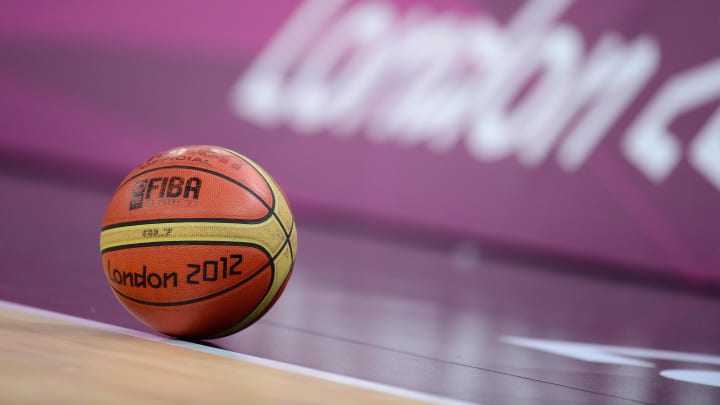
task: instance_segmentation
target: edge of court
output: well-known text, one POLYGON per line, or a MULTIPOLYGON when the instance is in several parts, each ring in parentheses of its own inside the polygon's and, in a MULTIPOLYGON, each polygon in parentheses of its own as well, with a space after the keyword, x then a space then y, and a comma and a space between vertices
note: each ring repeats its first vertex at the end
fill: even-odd
POLYGON ((444 397, 357 378, 282 362, 230 351, 225 349, 210 347, 187 341, 171 339, 150 333, 117 326, 101 322, 7 301, 0 299, 0 308, 46 317, 86 326, 102 330, 185 348, 237 360, 312 377, 341 384, 365 389, 415 400, 442 405, 471 405, 476 403, 444 397))

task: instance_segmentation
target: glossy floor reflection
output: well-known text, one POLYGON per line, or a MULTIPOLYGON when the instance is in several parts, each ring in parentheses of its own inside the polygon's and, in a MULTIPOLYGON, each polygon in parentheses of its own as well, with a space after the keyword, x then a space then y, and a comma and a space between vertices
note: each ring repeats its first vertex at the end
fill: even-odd
MULTIPOLYGON (((613 403, 714 404, 720 402, 717 374, 720 370, 719 298, 680 290, 670 290, 584 275, 582 265, 573 272, 547 271, 529 263, 489 258, 465 245, 435 245, 394 242, 381 235, 324 229, 299 217, 299 253, 294 273, 285 293, 268 315, 255 325, 235 335, 211 342, 225 349, 439 395, 492 404, 602 404, 613 403)), ((0 289, 2 299, 137 329, 145 330, 116 302, 106 283, 99 259, 98 240, 100 221, 110 193, 6 175, 0 178, 0 187, 14 192, 2 202, 7 216, 2 231, 2 252, 5 262, 0 289)))

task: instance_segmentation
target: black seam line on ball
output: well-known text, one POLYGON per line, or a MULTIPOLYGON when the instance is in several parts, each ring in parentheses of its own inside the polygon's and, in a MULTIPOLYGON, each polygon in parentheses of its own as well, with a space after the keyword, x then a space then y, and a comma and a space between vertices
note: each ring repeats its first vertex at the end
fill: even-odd
POLYGON ((291 259, 294 263, 295 258, 293 257, 295 256, 293 246, 292 248, 292 243, 289 243, 290 240, 293 232, 295 229, 295 221, 293 220, 291 224, 291 227, 286 237, 286 240, 288 240, 288 247, 290 251, 291 259))
POLYGON ((261 245, 253 243, 240 241, 225 241, 221 240, 215 241, 212 240, 208 241, 180 240, 178 241, 163 241, 145 242, 130 244, 118 245, 101 250, 101 254, 113 251, 146 247, 167 246, 190 245, 204 245, 215 246, 219 245, 224 246, 240 246, 260 248, 268 257, 271 254, 261 245))
POLYGON ((103 231, 121 227, 143 225, 150 225, 168 223, 220 223, 243 224, 257 224, 262 223, 268 220, 270 216, 266 216, 262 218, 249 220, 225 218, 171 218, 147 220, 122 222, 109 225, 101 228, 101 231, 103 231))
POLYGON ((274 211, 273 216, 277 221, 282 231, 286 238, 288 238, 289 237, 291 232, 288 232, 288 231, 280 218, 274 211))
MULTIPOLYGON (((253 319, 248 320, 249 316, 257 307, 253 308, 249 314, 246 317, 239 320, 234 324, 228 328, 213 335, 206 337, 206 338, 210 339, 222 337, 236 332, 240 330, 235 331, 234 329, 238 327, 242 323, 249 320, 248 326, 252 324, 259 319, 259 315, 263 314, 263 313, 267 308, 267 304, 266 307, 253 319)), ((258 304, 260 303, 268 297, 275 281, 276 270, 274 265, 271 270, 271 277, 268 286, 258 304)))
MULTIPOLYGON (((273 215, 277 221, 285 237, 286 241, 290 241, 289 240, 292 234, 295 224, 294 218, 292 221, 290 230, 288 231, 285 227, 282 221, 278 215, 276 214, 278 213, 273 213, 273 215)), ((291 242, 288 246, 290 251, 291 256, 291 260, 294 261, 294 253, 291 242)))
MULTIPOLYGON (((248 158, 232 150, 226 148, 222 148, 227 150, 230 153, 243 161, 248 165, 262 178, 271 194, 272 200, 272 211, 275 212, 276 202, 276 196, 271 185, 271 180, 266 177, 261 170, 257 164, 258 163, 253 162, 248 158)), ((278 185, 273 180, 272 182, 273 184, 278 185)))
MULTIPOLYGON (((119 295, 128 300, 137 303, 150 306, 175 306, 186 305, 208 300, 215 297, 225 294, 233 290, 238 288, 253 279, 269 266, 274 272, 275 260, 284 249, 289 242, 287 238, 278 251, 269 261, 262 265, 259 269, 246 279, 223 290, 201 297, 189 300, 172 302, 154 302, 138 299, 125 294, 117 289, 112 284, 112 280, 110 283, 111 288, 119 295)), ((258 245, 246 243, 233 243, 223 242, 219 243, 205 242, 201 243, 183 242, 178 243, 172 242, 162 242, 151 244, 155 246, 172 244, 174 245, 181 244, 192 244, 199 245, 206 244, 213 245, 220 244, 241 245, 256 246, 262 249, 264 253, 268 253, 265 249, 258 245)), ((137 247, 137 245, 130 245, 125 248, 137 247)))
MULTIPOLYGON (((185 169, 201 171, 224 179, 246 190, 262 203, 265 208, 274 213, 275 200, 274 193, 272 193, 272 188, 268 185, 269 190, 273 196, 272 206, 268 204, 254 191, 252 190, 244 184, 236 180, 231 177, 212 170, 199 167, 183 165, 169 165, 171 166, 166 166, 149 169, 139 173, 123 182, 119 187, 123 186, 132 180, 144 174, 154 171, 176 168, 177 169, 185 169)), ((268 181, 258 172, 260 176, 264 180, 267 185, 268 181)), ((257 171, 253 166, 253 170, 257 171)))

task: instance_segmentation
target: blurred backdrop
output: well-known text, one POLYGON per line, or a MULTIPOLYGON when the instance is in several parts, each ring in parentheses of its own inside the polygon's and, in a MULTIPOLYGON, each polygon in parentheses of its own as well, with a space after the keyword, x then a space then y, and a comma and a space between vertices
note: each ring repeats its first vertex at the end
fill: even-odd
POLYGON ((561 0, 500 1, 440 0, 318 0, 262 2, 244 1, 32 1, 5 1, 0 16, 0 166, 5 175, 34 177, 111 192, 128 170, 158 151, 185 144, 215 144, 233 149, 262 164, 283 186, 300 221, 314 221, 342 228, 367 229, 402 237, 495 247, 516 253, 597 264, 600 271, 623 272, 680 284, 720 286, 720 44, 716 38, 719 4, 713 1, 608 0, 601 2, 561 0))

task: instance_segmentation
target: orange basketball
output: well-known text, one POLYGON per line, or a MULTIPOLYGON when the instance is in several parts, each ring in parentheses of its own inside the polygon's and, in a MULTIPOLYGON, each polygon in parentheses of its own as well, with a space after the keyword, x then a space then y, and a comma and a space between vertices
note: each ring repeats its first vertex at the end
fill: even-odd
POLYGON ((150 158, 135 168, 116 189, 105 214, 100 240, 103 266, 112 291, 125 308, 143 323, 166 335, 197 339, 222 337, 239 331, 262 317, 282 293, 291 273, 297 248, 297 231, 287 200, 275 181, 259 166, 246 157, 225 148, 210 146, 185 146, 166 151, 150 158))

